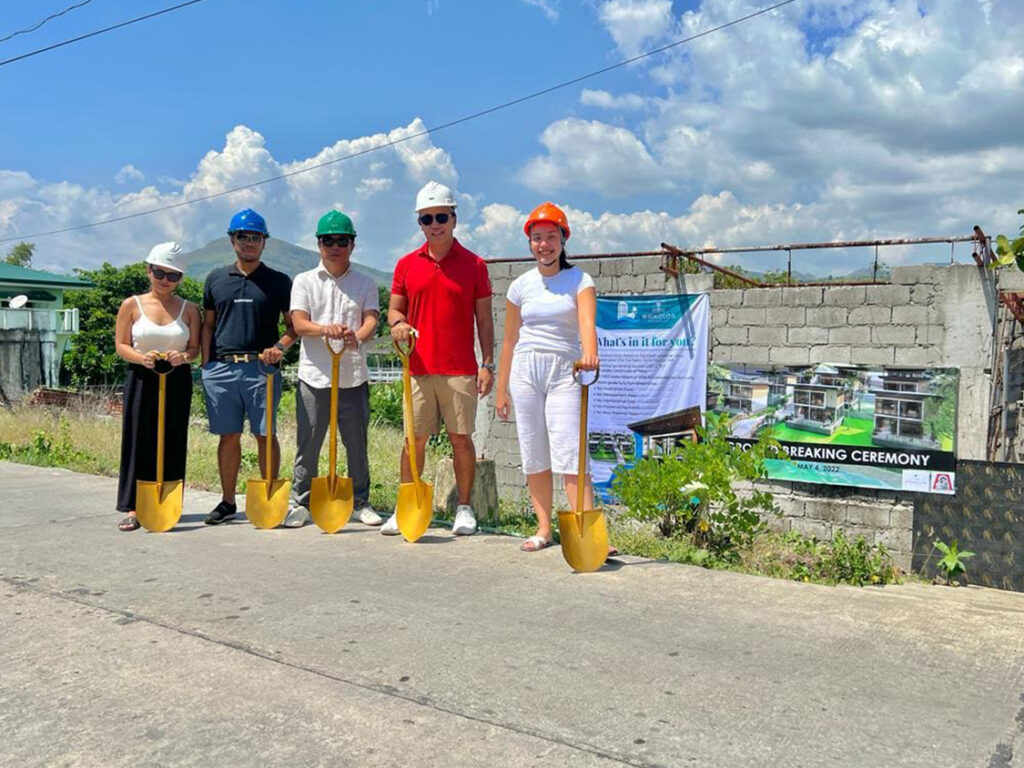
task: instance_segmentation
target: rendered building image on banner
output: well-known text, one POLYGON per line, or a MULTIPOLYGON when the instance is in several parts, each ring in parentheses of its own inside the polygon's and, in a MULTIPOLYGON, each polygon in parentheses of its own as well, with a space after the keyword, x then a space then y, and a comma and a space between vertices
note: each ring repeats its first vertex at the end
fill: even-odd
POLYGON ((631 464, 644 453, 645 437, 634 430, 638 423, 656 420, 669 425, 664 438, 670 439, 671 424, 678 422, 698 422, 706 401, 709 316, 709 298, 707 294, 678 294, 674 295, 598 297, 597 328, 601 366, 599 382, 590 390, 589 425, 589 452, 596 494, 603 501, 613 501, 611 486, 617 466, 631 464))
POLYGON ((955 494, 955 439, 958 381, 958 370, 821 364, 813 367, 773 367, 731 364, 713 364, 708 372, 709 401, 714 411, 729 417, 734 442, 748 446, 766 431, 781 442, 792 461, 768 461, 770 479, 943 494, 955 494))

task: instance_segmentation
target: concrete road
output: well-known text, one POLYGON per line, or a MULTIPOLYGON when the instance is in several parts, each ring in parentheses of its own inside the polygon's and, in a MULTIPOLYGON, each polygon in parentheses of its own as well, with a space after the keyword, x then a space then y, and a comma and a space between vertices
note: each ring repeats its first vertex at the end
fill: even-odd
POLYGON ((1024 595, 977 588, 953 589, 916 585, 887 588, 828 588, 625 558, 597 574, 573 575, 556 549, 522 555, 514 539, 482 535, 456 540, 439 528, 414 546, 355 524, 333 537, 315 529, 260 531, 243 522, 210 528, 200 522, 215 497, 189 490, 183 522, 170 534, 118 533, 114 480, 0 462, 0 766, 704 766, 938 766, 987 768, 1024 765, 1024 595))

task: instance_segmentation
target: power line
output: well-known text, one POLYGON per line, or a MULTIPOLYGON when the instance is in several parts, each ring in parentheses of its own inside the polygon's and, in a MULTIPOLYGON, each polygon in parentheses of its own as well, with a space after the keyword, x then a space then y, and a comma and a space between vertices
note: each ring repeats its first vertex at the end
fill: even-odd
POLYGON ((48 22, 65 14, 90 3, 94 0, 82 0, 82 1, 68 7, 58 12, 51 14, 33 26, 16 31, 4 37, 0 38, 0 43, 3 43, 19 35, 29 33, 37 30, 48 22))
POLYGON ((65 46, 152 18, 205 1, 203 0, 188 0, 177 5, 154 12, 98 30, 14 57, 0 61, 0 67, 28 58, 65 46))
POLYGON ((444 130, 508 108, 570 86, 715 33, 796 2, 796 0, 782 0, 775 4, 655 49, 637 55, 619 62, 506 102, 382 144, 327 161, 239 186, 234 188, 147 210, 60 229, 0 239, 1 243, 60 234, 138 218, 203 202, 310 172, 444 130))

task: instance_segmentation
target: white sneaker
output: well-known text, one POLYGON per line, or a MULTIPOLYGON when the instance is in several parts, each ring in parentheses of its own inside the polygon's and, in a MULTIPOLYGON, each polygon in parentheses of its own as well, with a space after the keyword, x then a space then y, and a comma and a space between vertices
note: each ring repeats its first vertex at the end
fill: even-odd
POLYGON ((471 506, 467 505, 459 505, 456 510, 455 520, 452 529, 453 535, 471 535, 475 533, 477 529, 477 523, 474 512, 471 506))
POLYGON ((368 503, 357 510, 355 514, 358 520, 362 523, 369 526, 378 526, 382 524, 383 519, 368 503))
POLYGON ((310 519, 310 513, 304 507, 298 506, 289 507, 288 513, 283 523, 284 526, 290 528, 302 528, 310 519))
POLYGON ((393 514, 381 527, 379 532, 383 535, 397 535, 401 532, 398 527, 396 514, 393 514))

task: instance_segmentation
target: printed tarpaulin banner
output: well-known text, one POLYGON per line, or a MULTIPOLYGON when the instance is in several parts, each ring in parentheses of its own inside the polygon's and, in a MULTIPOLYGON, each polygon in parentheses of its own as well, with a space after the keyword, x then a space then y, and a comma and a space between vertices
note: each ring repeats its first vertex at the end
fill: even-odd
POLYGON ((750 446, 764 433, 779 440, 791 461, 768 460, 769 479, 954 495, 956 487, 955 452, 958 370, 952 369, 827 364, 799 367, 765 366, 729 363, 712 365, 708 375, 713 411, 729 419, 733 443, 750 446))
POLYGON ((673 294, 653 296, 599 297, 597 301, 597 330, 601 365, 599 382, 590 390, 589 425, 589 451, 596 495, 604 501, 612 500, 611 482, 618 467, 631 465, 653 444, 637 431, 638 425, 662 421, 666 426, 658 437, 671 442, 674 423, 689 409, 699 409, 690 414, 690 422, 705 407, 710 304, 708 294, 673 294))

